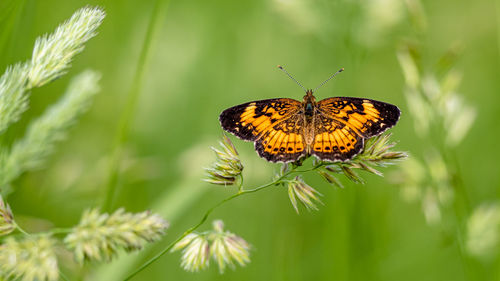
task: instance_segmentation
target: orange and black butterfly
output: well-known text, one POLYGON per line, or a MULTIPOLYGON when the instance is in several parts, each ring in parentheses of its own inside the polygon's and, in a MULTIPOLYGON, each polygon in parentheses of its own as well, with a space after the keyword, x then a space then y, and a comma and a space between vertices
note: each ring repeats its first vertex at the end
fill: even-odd
MULTIPOLYGON (((400 116, 400 111, 397 106, 383 102, 364 98, 346 97, 330 97, 317 102, 311 90, 307 90, 280 66, 283 71, 307 92, 302 102, 287 98, 279 98, 255 101, 246 103, 229 108, 223 111, 219 118, 222 128, 227 131, 244 140, 254 142, 257 153, 262 157, 271 162, 294 162, 304 157, 313 155, 322 160, 331 161, 348 161, 363 150, 365 139, 379 135, 396 124, 400 116)), ((318 88, 343 70, 341 69, 321 84, 318 88)))

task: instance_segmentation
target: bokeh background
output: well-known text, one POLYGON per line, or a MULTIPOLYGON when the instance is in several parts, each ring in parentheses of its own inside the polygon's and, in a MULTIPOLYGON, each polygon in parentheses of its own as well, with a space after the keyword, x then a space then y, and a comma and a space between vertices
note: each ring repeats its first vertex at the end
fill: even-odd
MULTIPOLYGON (((222 133, 218 120, 219 113, 225 108, 252 100, 278 97, 303 98, 303 91, 275 67, 280 63, 306 87, 313 88, 342 66, 346 70, 316 93, 318 99, 333 96, 367 97, 397 104, 402 110, 401 121, 391 130, 398 150, 406 151, 424 167, 431 142, 417 133, 405 94, 405 78, 397 55, 403 46, 416 46, 422 73, 439 76, 451 69, 459 74, 461 82, 456 88, 465 103, 476 111, 476 117, 467 135, 450 151, 455 161, 450 165, 459 176, 461 191, 451 195, 464 204, 442 204, 440 220, 430 219, 425 200, 409 200, 405 192, 405 173, 399 173, 403 164, 383 168, 385 178, 364 174, 366 185, 354 184, 342 178, 345 189, 333 188, 317 175, 307 174, 305 180, 323 194, 324 205, 316 212, 294 213, 285 189, 272 188, 234 200, 215 211, 210 219, 223 219, 227 228, 249 241, 253 246, 251 263, 220 275, 215 265, 200 273, 187 273, 179 267, 180 253, 168 254, 133 280, 500 280, 500 260, 495 251, 486 258, 469 255, 465 249, 467 219, 476 207, 500 199, 500 185, 498 140, 500 103, 499 54, 500 2, 490 0, 466 1, 333 0, 255 0, 251 1, 197 0, 122 1, 2 0, 0 4, 0 68, 30 59, 35 37, 51 32, 77 9, 86 5, 99 5, 105 9, 107 16, 96 37, 87 43, 85 51, 76 58, 68 75, 32 93, 29 111, 1 140, 6 145, 22 136, 27 124, 60 97, 72 76, 88 67, 102 73, 101 89, 91 109, 41 170, 27 173, 13 183, 15 191, 9 195, 9 202, 19 221, 32 231, 54 227, 69 227, 77 223, 84 208, 103 205, 110 180, 110 159, 119 154, 118 190, 110 208, 124 207, 129 211, 151 210, 164 216, 172 225, 164 239, 141 252, 123 256, 109 264, 90 264, 83 270, 64 268, 73 277, 91 280, 119 280, 195 223, 207 208, 236 190, 202 183, 203 169, 215 158, 209 147, 216 145, 222 133), (444 57, 445 67, 435 68, 444 57), (122 149, 116 147, 124 135, 122 149)), ((267 163, 254 152, 252 144, 234 140, 242 156, 247 188, 266 183, 280 166, 267 163)))

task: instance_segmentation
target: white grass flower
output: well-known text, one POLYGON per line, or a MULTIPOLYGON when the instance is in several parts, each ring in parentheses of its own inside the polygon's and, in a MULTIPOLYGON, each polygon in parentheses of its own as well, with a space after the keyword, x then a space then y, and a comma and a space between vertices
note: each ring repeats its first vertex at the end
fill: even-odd
POLYGON ((220 220, 213 221, 213 231, 211 234, 213 241, 210 247, 211 251, 211 255, 218 265, 220 273, 224 272, 227 264, 234 269, 234 264, 237 263, 241 266, 244 266, 250 262, 250 252, 249 254, 250 247, 248 243, 242 238, 233 233, 224 230, 224 223, 220 220))
POLYGON ((321 194, 313 188, 305 183, 301 177, 297 176, 295 179, 288 181, 288 194, 293 207, 299 214, 298 203, 299 201, 306 209, 311 210, 318 210, 317 205, 316 207, 316 202, 322 203, 319 197, 321 194))
POLYGON ((43 280, 54 281, 59 279, 59 273, 57 259, 54 252, 55 242, 52 238, 45 236, 41 236, 36 238, 29 237, 19 242, 12 238, 7 238, 4 243, 0 245, 0 277, 11 280, 43 280))
POLYGON ((467 134, 474 123, 477 113, 475 108, 467 104, 461 96, 454 94, 450 94, 449 98, 446 101, 444 107, 445 108, 444 113, 445 114, 444 119, 447 128, 446 143, 451 146, 455 146, 459 144, 467 134))
MULTIPOLYGON (((423 66, 419 55, 424 52, 416 45, 407 43, 402 45, 397 55, 406 80, 405 91, 409 112, 414 122, 415 131, 421 139, 426 141, 425 152, 420 154, 426 155, 425 162, 416 160, 399 174, 399 183, 404 187, 402 195, 411 200, 419 199, 426 219, 429 224, 441 222, 447 212, 443 208, 450 205, 455 199, 455 190, 460 189, 460 173, 450 173, 459 170, 457 161, 444 161, 448 158, 453 158, 454 152, 452 148, 460 143, 468 133, 476 118, 476 109, 467 102, 456 92, 463 75, 452 68, 457 56, 457 46, 452 46, 441 58, 438 62, 435 73, 423 75, 423 66), (433 136, 429 137, 432 131, 433 136)), ((410 15, 417 18, 423 15, 420 5, 410 5, 410 15)))
POLYGON ((500 234, 500 204, 496 203, 491 204, 483 204, 476 208, 473 213, 469 218, 467 222, 467 232, 466 249, 470 255, 482 258, 488 258, 498 253, 498 245, 500 234))
POLYGON ((190 244, 193 240, 194 239, 198 237, 198 234, 194 233, 190 233, 187 235, 174 245, 174 246, 170 251, 170 252, 174 252, 183 249, 190 244))
POLYGON ((55 32, 49 35, 42 36, 36 40, 29 71, 29 88, 36 86, 39 87, 57 78, 65 73, 69 67, 74 56, 82 51, 86 42, 97 34, 97 29, 101 24, 105 16, 104 10, 97 8, 85 7, 75 12, 69 20, 58 26, 55 32))
POLYGON ((226 265, 227 264, 233 265, 225 244, 224 239, 222 236, 217 236, 219 237, 215 238, 211 246, 211 256, 213 257, 219 268, 219 272, 222 273, 225 271, 226 265))
POLYGON ((216 220, 212 222, 212 226, 214 231, 217 233, 222 233, 224 230, 224 222, 221 220, 216 220))
POLYGON ((232 185, 236 182, 236 178, 240 175, 243 169, 243 166, 239 158, 238 152, 228 137, 224 135, 222 140, 220 144, 223 149, 222 151, 212 147, 212 150, 215 152, 217 159, 214 163, 211 168, 206 168, 207 179, 206 177, 204 181, 214 184, 223 185, 232 185))
POLYGON ((1 164, 0 171, 0 186, 8 183, 25 171, 34 169, 38 167, 54 149, 56 142, 64 139, 66 132, 88 108, 93 97, 99 90, 98 82, 100 75, 93 71, 87 70, 73 78, 63 98, 50 108, 40 117, 31 123, 24 138, 14 144, 10 152, 4 154, 0 160, 1 164))
POLYGON ((7 68, 6 72, 0 77, 0 134, 4 132, 8 127, 11 124, 19 120, 22 113, 28 109, 28 97, 25 93, 25 90, 28 77, 27 67, 26 64, 17 64, 7 68))
POLYGON ((96 30, 101 23, 105 15, 103 9, 87 7, 79 10, 67 21, 58 27, 53 34, 40 37, 36 40, 32 58, 30 62, 17 64, 13 66, 8 67, 4 74, 0 77, 0 134, 6 130, 9 125, 19 120, 21 114, 27 110, 28 106, 29 91, 33 88, 42 86, 66 73, 72 59, 75 55, 83 50, 85 42, 96 35, 96 30))
POLYGON ((240 237, 231 233, 227 232, 215 238, 211 246, 211 254, 214 259, 217 263, 219 268, 220 274, 224 272, 227 265, 234 269, 234 264, 237 263, 241 266, 245 266, 246 264, 250 262, 250 255, 249 251, 250 247, 246 241, 240 237))
POLYGON ((418 87, 421 81, 420 72, 414 58, 412 57, 411 48, 410 44, 409 45, 401 46, 397 53, 397 57, 399 61, 401 68, 402 68, 406 83, 409 87, 414 88, 418 87))
POLYGON ((152 242, 160 240, 169 224, 158 215, 149 212, 135 213, 127 213, 122 209, 117 210, 112 214, 101 214, 95 209, 85 211, 80 222, 64 240, 69 249, 73 250, 77 261, 82 263, 86 260, 109 261, 122 249, 126 251, 141 250, 146 242, 152 242))
POLYGON ((5 203, 1 195, 0 196, 0 236, 6 235, 12 232, 16 229, 16 226, 14 221, 12 212, 9 205, 5 203))
POLYGON ((434 189, 429 187, 425 188, 425 192, 426 191, 422 199, 421 206, 422 204, 422 210, 424 214, 427 224, 434 225, 440 222, 442 218, 442 214, 440 202, 436 193, 434 189))
POLYGON ((358 30, 354 34, 358 40, 366 45, 371 47, 379 45, 387 40, 387 36, 395 26, 397 26, 405 16, 405 2, 397 0, 368 0, 360 7, 363 15, 360 19, 360 24, 358 30))
POLYGON ((194 272, 205 269, 209 266, 210 250, 209 242, 204 235, 193 234, 196 235, 184 249, 183 254, 181 258, 181 267, 187 271, 194 272))
POLYGON ((422 199, 423 194, 425 190, 422 186, 426 179, 428 175, 428 170, 426 166, 418 160, 414 158, 410 158, 402 164, 399 171, 392 174, 392 182, 401 185, 401 194, 404 199, 409 202, 414 202, 422 199))
POLYGON ((249 244, 242 238, 233 233, 224 230, 224 223, 220 220, 213 221, 213 230, 207 231, 201 234, 197 233, 191 233, 182 239, 172 248, 172 252, 182 249, 181 266, 185 271, 196 272, 204 269, 209 266, 210 258, 213 258, 217 264, 221 273, 223 273, 228 265, 233 269, 236 263, 243 266, 250 262, 249 244))
POLYGON ((249 253, 250 246, 245 240, 238 236, 234 234, 230 233, 226 233, 224 237, 224 244, 230 257, 236 261, 241 266, 243 266, 250 262, 249 253))

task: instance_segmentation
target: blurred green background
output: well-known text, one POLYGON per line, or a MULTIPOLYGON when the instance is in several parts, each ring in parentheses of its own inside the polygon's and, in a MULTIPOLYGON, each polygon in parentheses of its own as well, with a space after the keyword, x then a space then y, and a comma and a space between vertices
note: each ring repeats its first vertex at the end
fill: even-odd
MULTIPOLYGON (((382 0, 350 1, 255 0, 251 1, 197 0, 169 1, 123 1, 1 0, 0 5, 0 66, 2 70, 14 62, 29 60, 36 36, 51 32, 77 9, 86 5, 100 5, 108 14, 97 36, 88 43, 84 52, 76 58, 68 75, 31 93, 30 109, 2 140, 8 144, 22 136, 29 121, 38 116, 63 93, 70 78, 83 69, 92 68, 102 72, 101 91, 91 109, 40 171, 26 173, 14 183, 15 189, 8 200, 21 224, 34 231, 51 227, 69 227, 77 223, 84 208, 103 205, 110 176, 110 164, 124 112, 130 112, 132 120, 121 155, 113 208, 123 206, 129 211, 151 210, 159 213, 171 223, 167 236, 160 242, 139 253, 124 255, 109 265, 91 264, 72 278, 88 274, 87 280, 119 280, 196 222, 207 208, 232 193, 234 189, 208 185, 201 181, 203 170, 214 158, 209 146, 216 145, 222 133, 218 120, 219 113, 225 108, 252 100, 280 97, 301 99, 304 93, 275 66, 281 64, 307 88, 313 88, 342 66, 347 70, 318 90, 317 99, 333 96, 367 97, 396 104, 403 110, 400 122, 391 130, 398 149, 420 158, 428 145, 416 136, 404 95, 405 80, 396 55, 399 45, 408 40, 416 42, 420 48, 423 71, 432 71, 432 66, 450 47, 461 46, 454 67, 462 72, 462 82, 458 90, 468 104, 476 108, 477 118, 468 135, 455 151, 470 208, 500 198, 499 150, 495 147, 499 137, 500 83, 499 74, 500 0, 462 1, 442 0, 421 2, 427 27, 420 27, 410 12, 416 1, 382 0), (127 100, 135 87, 139 87, 138 98, 127 110, 127 100), (152 21, 153 31, 149 40, 146 35, 152 21), (140 56, 144 47, 146 56, 141 64, 140 56)), ((402 198, 399 187, 386 178, 363 174, 368 184, 358 185, 342 179, 346 189, 334 189, 316 175, 308 174, 306 180, 324 195, 320 211, 295 213, 284 189, 274 188, 239 198, 216 210, 210 219, 224 219, 227 228, 249 241, 253 247, 251 264, 220 274, 214 265, 201 273, 186 273, 179 266, 180 253, 168 254, 133 280, 494 280, 500 280, 500 261, 497 255, 485 261, 462 256, 459 242, 450 232, 446 215, 440 224, 427 224, 419 202, 409 203, 402 198)), ((243 158, 247 188, 266 183, 278 167, 259 158, 250 143, 234 140, 243 158)), ((398 165, 382 169, 387 174, 399 170, 398 165)), ((65 272, 79 272, 72 268, 64 268, 65 272)))

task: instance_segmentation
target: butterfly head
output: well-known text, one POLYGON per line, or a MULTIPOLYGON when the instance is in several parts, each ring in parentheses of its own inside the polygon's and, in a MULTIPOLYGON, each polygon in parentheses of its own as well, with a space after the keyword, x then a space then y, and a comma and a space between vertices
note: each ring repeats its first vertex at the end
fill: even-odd
POLYGON ((303 102, 306 103, 310 102, 311 103, 315 103, 315 98, 313 94, 313 90, 310 89, 306 91, 306 95, 303 98, 303 102))
POLYGON ((312 90, 308 90, 307 89, 306 94, 303 99, 304 112, 306 116, 312 116, 314 111, 314 108, 316 104, 316 101, 312 90))

